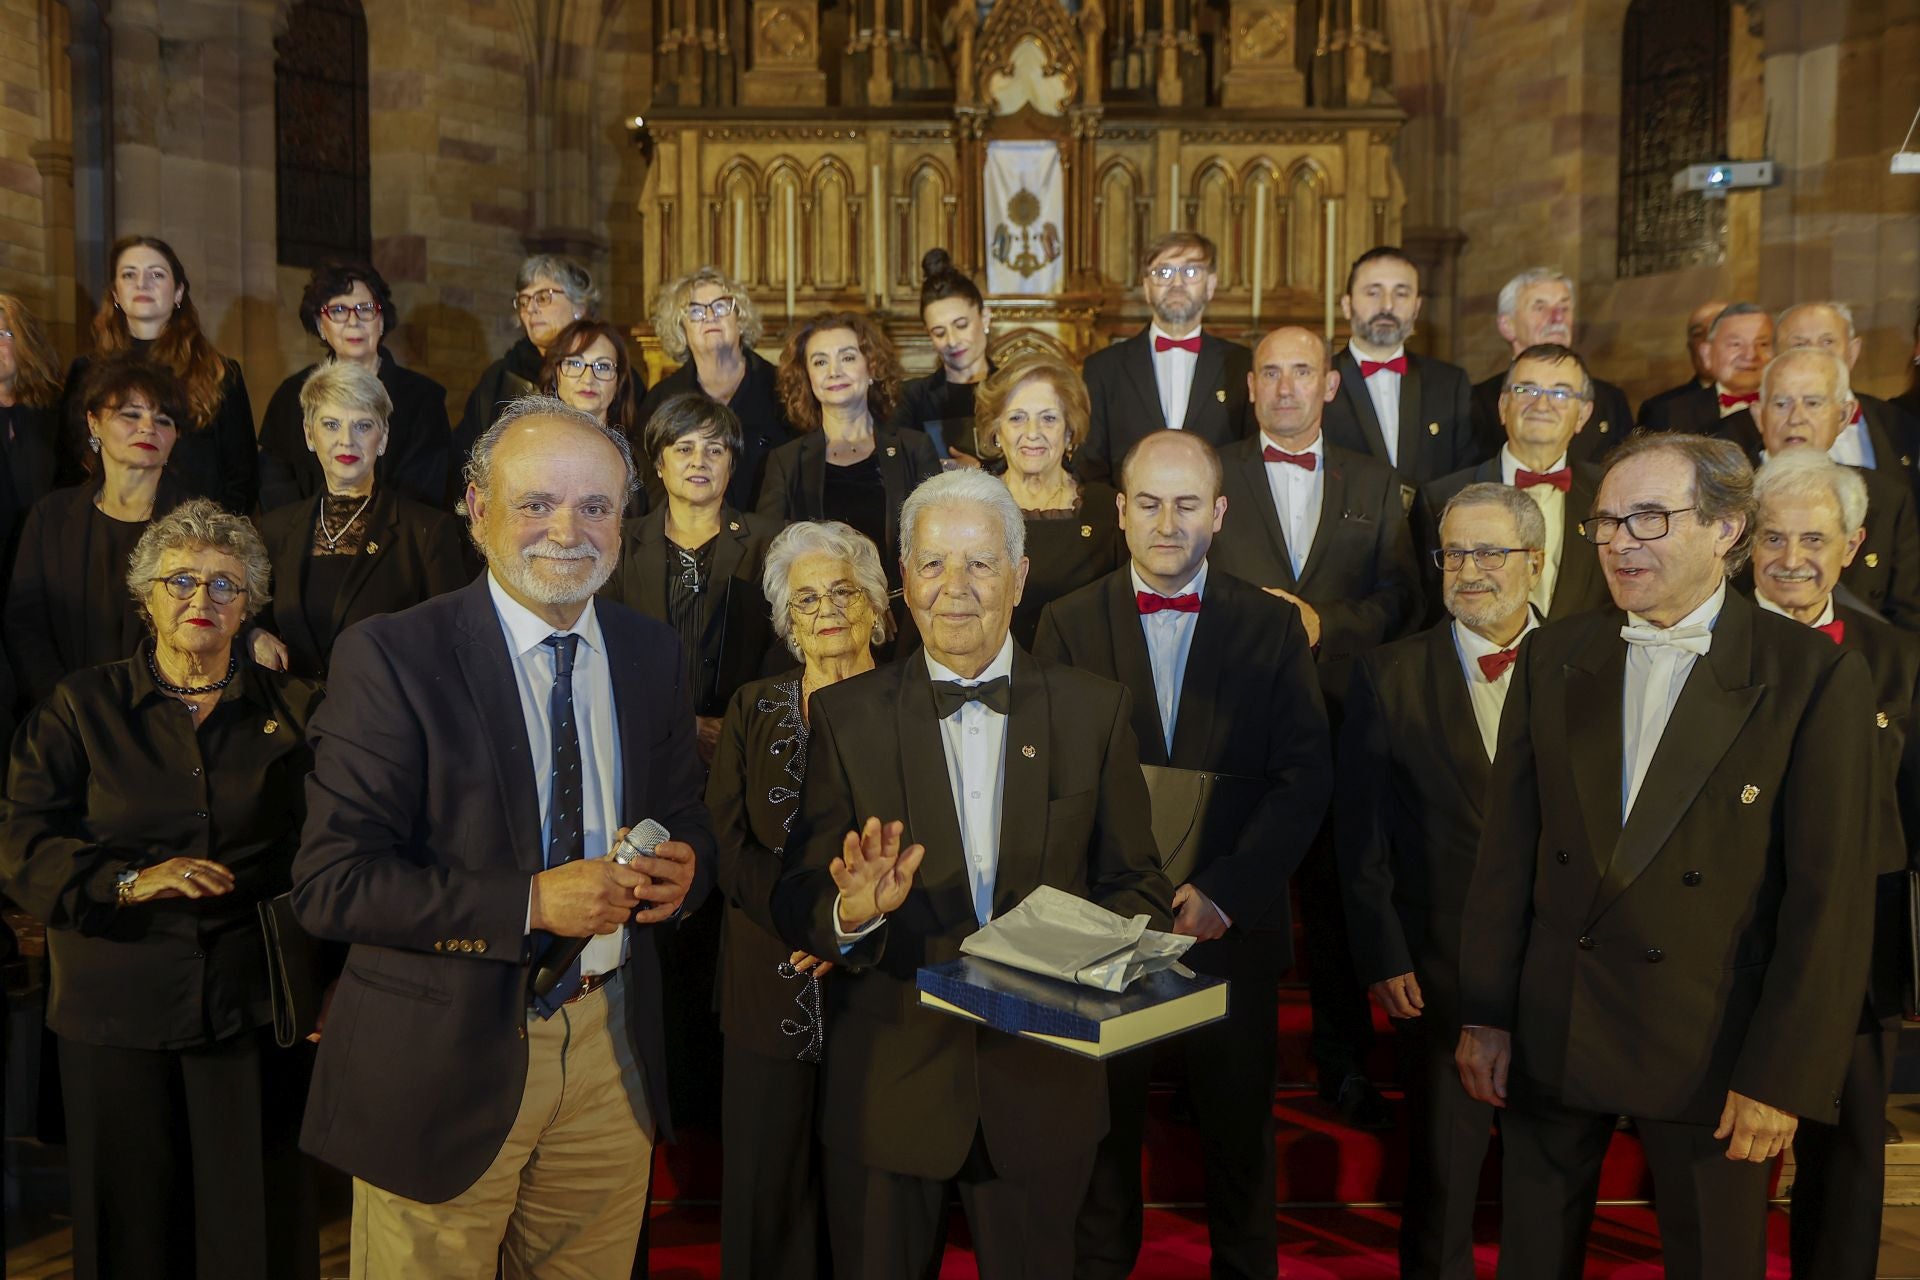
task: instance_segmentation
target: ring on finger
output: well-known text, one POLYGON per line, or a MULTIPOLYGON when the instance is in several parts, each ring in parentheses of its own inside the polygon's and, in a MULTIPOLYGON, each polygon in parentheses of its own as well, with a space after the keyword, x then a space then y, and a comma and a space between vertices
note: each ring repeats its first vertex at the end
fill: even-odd
POLYGON ((183 880, 191 880, 197 872, 198 868, 190 867, 182 872, 182 876, 183 880))

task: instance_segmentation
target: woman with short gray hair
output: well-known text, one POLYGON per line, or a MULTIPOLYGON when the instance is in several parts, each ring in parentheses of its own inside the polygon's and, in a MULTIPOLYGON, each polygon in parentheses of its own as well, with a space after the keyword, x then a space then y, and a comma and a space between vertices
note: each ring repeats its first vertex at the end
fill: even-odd
POLYGON ((124 579, 149 633, 134 656, 71 674, 29 716, 12 744, 6 798, 0 801, 0 889, 46 924, 53 977, 47 1022, 59 1037, 77 1275, 255 1276, 312 1274, 318 1239, 292 1225, 310 1195, 293 1144, 304 1087, 305 1046, 277 1046, 258 905, 287 891, 304 815, 304 783, 312 762, 306 732, 322 687, 251 663, 236 640, 246 620, 269 602, 267 552, 247 520, 196 499, 151 522, 129 559, 124 579), (192 1213, 179 1214, 175 1188, 191 1188, 192 1213))

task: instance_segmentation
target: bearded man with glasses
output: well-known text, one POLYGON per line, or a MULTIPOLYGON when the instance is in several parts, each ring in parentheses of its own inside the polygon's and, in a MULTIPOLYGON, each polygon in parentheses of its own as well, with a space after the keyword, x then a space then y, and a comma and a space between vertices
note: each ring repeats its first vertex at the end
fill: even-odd
POLYGON ((1867 977, 1876 870, 1890 858, 1879 845, 1899 830, 1877 765, 1872 688, 1866 661, 1803 625, 1761 610, 1726 583, 1746 559, 1754 511, 1752 470, 1732 443, 1679 433, 1635 436, 1613 453, 1586 525, 1617 607, 1547 624, 1523 642, 1513 668, 1485 805, 1486 819, 1462 919, 1460 1080, 1469 1096, 1504 1111, 1502 1278, 1580 1277, 1605 1154, 1619 1115, 1633 1118, 1654 1176, 1665 1267, 1675 1280, 1764 1275, 1769 1167, 1804 1118, 1834 1122, 1860 1004, 1867 977))

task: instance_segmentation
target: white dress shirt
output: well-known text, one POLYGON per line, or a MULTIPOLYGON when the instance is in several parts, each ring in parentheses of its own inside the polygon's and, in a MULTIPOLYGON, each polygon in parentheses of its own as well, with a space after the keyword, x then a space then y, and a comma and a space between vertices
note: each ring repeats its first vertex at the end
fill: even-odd
MULTIPOLYGON (((1400 414, 1399 410, 1402 375, 1388 370, 1382 370, 1362 379, 1373 405, 1387 451, 1388 461, 1397 468, 1400 430, 1400 414)), ((1401 345, 1377 361, 1383 363, 1405 355, 1405 347, 1401 345)), ((1351 350, 1356 363, 1366 358, 1357 347, 1351 350)))
POLYGON ((1530 609, 1524 628, 1509 645, 1499 647, 1455 620, 1452 626, 1453 636, 1467 685, 1472 709, 1488 761, 1495 757, 1500 719, 1512 677, 1512 666, 1508 667, 1497 680, 1489 681, 1478 662, 1480 657, 1516 647, 1540 624, 1530 609))
MULTIPOLYGON (((1762 610, 1791 618, 1792 615, 1757 591, 1753 594, 1753 600, 1762 610)), ((1822 612, 1810 625, 1816 627, 1830 625, 1835 619, 1835 609, 1832 596, 1828 596, 1822 612)))
MULTIPOLYGON (((509 596, 490 573, 488 586, 511 658, 536 786, 543 860, 551 833, 552 743, 549 703, 556 677, 556 652, 543 641, 555 634, 578 634, 572 673, 572 700, 581 756, 584 857, 603 857, 622 823, 618 808, 622 777, 613 690, 604 638, 591 599, 573 626, 562 633, 509 596)), ((592 938, 581 958, 583 977, 617 970, 624 957, 625 930, 592 938)))
MULTIPOLYGON (((1183 429, 1198 358, 1198 354, 1181 349, 1154 350, 1155 340, 1163 337, 1172 338, 1156 324, 1150 325, 1148 339, 1154 375, 1165 425, 1171 429, 1183 429)), ((1188 338, 1197 339, 1202 335, 1197 328, 1188 338)))
MULTIPOLYGON (((1171 609, 1139 616, 1148 653, 1158 712, 1163 729, 1165 748, 1170 757, 1184 676, 1198 615, 1171 609)), ((1204 560, 1192 580, 1170 595, 1204 594, 1207 566, 1204 560)), ((1136 566, 1129 568, 1135 592, 1159 593, 1145 582, 1136 566)))
POLYGON ((1865 469, 1873 469, 1876 464, 1875 455, 1864 417, 1864 411, 1856 406, 1855 415, 1839 433, 1828 452, 1833 462, 1865 469))
MULTIPOLYGON (((1651 763, 1688 676, 1698 660, 1696 655, 1676 645, 1627 645, 1623 706, 1623 734, 1622 823, 1629 817, 1651 763)), ((1680 621, 1675 627, 1715 626, 1726 599, 1727 589, 1724 580, 1710 597, 1680 621)), ((1629 626, 1651 626, 1639 615, 1629 612, 1626 617, 1629 626)))
MULTIPOLYGON (((1568 495, 1552 485, 1536 484, 1522 490, 1540 507, 1546 523, 1546 547, 1543 567, 1529 599, 1543 614, 1549 613, 1554 589, 1557 582, 1565 540, 1565 512, 1568 495)), ((1500 455, 1502 482, 1510 487, 1515 485, 1517 472, 1523 468, 1508 446, 1503 444, 1500 455)), ((1555 472, 1568 468, 1567 455, 1563 453, 1545 472, 1555 472)))
MULTIPOLYGON (((1317 432, 1314 441, 1304 449, 1285 449, 1292 453, 1310 453, 1317 458, 1312 470, 1284 462, 1265 461, 1266 477, 1280 527, 1285 537, 1291 565, 1296 582, 1302 574, 1313 545, 1322 513, 1325 467, 1324 435, 1317 432)), ((1262 435, 1259 440, 1263 448, 1274 443, 1262 435)))

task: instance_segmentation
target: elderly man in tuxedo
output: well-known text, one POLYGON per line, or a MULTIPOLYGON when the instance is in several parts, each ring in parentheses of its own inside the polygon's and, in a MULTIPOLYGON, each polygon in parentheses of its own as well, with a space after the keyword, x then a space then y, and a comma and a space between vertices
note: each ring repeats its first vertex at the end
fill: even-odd
MULTIPOLYGON (((1496 328, 1510 347, 1510 361, 1535 345, 1549 344, 1572 348, 1575 325, 1575 285, 1571 277, 1553 268, 1537 267, 1518 273, 1507 282, 1498 296, 1496 328)), ((1570 445, 1571 456, 1580 461, 1592 460, 1626 437, 1635 423, 1631 406, 1623 390, 1611 383, 1594 378, 1591 417, 1570 445)), ((1497 453, 1506 439, 1499 401, 1508 380, 1505 368, 1472 387, 1471 402, 1476 449, 1486 457, 1497 453)))
MULTIPOLYGON (((1575 460, 1573 445, 1594 425, 1596 385, 1581 358, 1565 345, 1545 344, 1520 352, 1508 372, 1498 402, 1504 437, 1495 456, 1486 462, 1423 487, 1414 514, 1414 533, 1428 554, 1439 545, 1436 514, 1444 510, 1453 496, 1471 484, 1496 483, 1517 487, 1536 503, 1546 520, 1544 560, 1532 586, 1532 602, 1544 618, 1559 619, 1610 602, 1596 557, 1580 537, 1581 522, 1592 504, 1598 481, 1598 468, 1575 460)), ((1438 567, 1423 565, 1431 585, 1438 567)))
POLYGON ((1002 484, 980 471, 954 471, 922 483, 901 510, 903 581, 924 645, 922 653, 813 693, 808 767, 771 913, 790 944, 839 961, 828 988, 830 1039, 821 1085, 826 1208, 837 1277, 890 1280, 925 1274, 944 1236, 945 1187, 957 1181, 983 1276, 1056 1280, 1073 1272, 1074 1223, 1109 1116, 1101 1064, 919 1007, 915 970, 956 958, 960 941, 1046 884, 1167 929, 1175 914, 1153 842, 1129 695, 1121 685, 1033 658, 1012 643, 1008 626, 1026 577, 1023 515, 1002 484))
POLYGON ((1878 886, 1870 978, 1855 1030, 1836 1124, 1805 1119, 1796 1132, 1790 1246, 1795 1276, 1838 1280, 1870 1280, 1876 1273, 1884 1192, 1885 1114, 1902 1014, 1909 1005, 1913 956, 1906 887, 1913 833, 1920 830, 1920 737, 1915 731, 1916 692, 1920 690, 1920 641, 1836 597, 1845 564, 1857 556, 1864 541, 1868 495, 1865 474, 1806 448, 1774 456, 1756 474, 1757 514, 1753 553, 1755 603, 1815 629, 1865 658, 1873 684, 1881 786, 1896 799, 1899 827, 1883 845, 1887 855, 1878 886))
POLYGON ((1174 230, 1152 241, 1143 256, 1142 290, 1154 318, 1145 330, 1090 355, 1083 369, 1091 406, 1087 437, 1074 452, 1074 468, 1084 479, 1110 483, 1116 466, 1138 440, 1160 429, 1189 430, 1218 447, 1251 434, 1252 426, 1244 384, 1251 357, 1246 347, 1201 330, 1205 312, 1218 284, 1216 247, 1209 238, 1191 230, 1174 230))
POLYGON ((1728 304, 1725 300, 1713 299, 1702 303, 1689 314, 1686 330, 1686 347, 1693 374, 1686 381, 1658 393, 1641 404, 1639 422, 1645 425, 1656 406, 1667 405, 1703 388, 1711 389, 1714 379, 1707 357, 1706 341, 1713 321, 1728 304))
POLYGON ((317 937, 349 945, 324 1028, 301 1143, 308 1152, 354 1175, 351 1265, 353 1277, 624 1276, 633 1262, 646 1198, 652 1141, 667 1124, 660 971, 651 927, 698 903, 711 879, 712 850, 684 663, 672 629, 593 596, 614 568, 635 471, 625 436, 553 398, 518 399, 478 438, 468 465, 467 509, 488 571, 469 587, 347 629, 334 647, 326 708, 313 722, 315 761, 293 893, 301 921, 317 937), (606 855, 630 823, 654 818, 672 834, 640 868, 621 867, 606 855), (544 963, 561 970, 550 991, 530 980, 544 963))
POLYGON ((1491 1137, 1492 1108, 1464 1093, 1452 1057, 1460 1026, 1459 964, 1461 919, 1484 819, 1485 794, 1501 716, 1519 644, 1539 623, 1531 598, 1546 558, 1548 520, 1523 490, 1484 481, 1460 489, 1444 508, 1436 551, 1448 621, 1364 656, 1357 667, 1340 739, 1336 826, 1347 917, 1358 973, 1395 1024, 1411 1121, 1412 1149, 1399 1247, 1401 1275, 1409 1280, 1474 1280, 1472 1221, 1481 1167, 1491 1137))
POLYGON ((1634 1118, 1654 1175, 1666 1273, 1676 1280, 1763 1275, 1768 1167, 1803 1119, 1835 1121, 1859 1005, 1839 994, 1864 991, 1877 869, 1872 688, 1862 658, 1728 590, 1752 533, 1752 471, 1731 443, 1680 433, 1636 436, 1613 453, 1585 531, 1599 548, 1616 606, 1542 627, 1522 645, 1504 710, 1479 852, 1462 922, 1460 1076, 1469 1096, 1505 1110, 1501 1275, 1511 1280, 1580 1276, 1605 1152, 1618 1115, 1634 1118))
POLYGON ((1713 433, 1724 425, 1723 421, 1750 409, 1758 399, 1760 373, 1773 354, 1773 319, 1757 304, 1742 301, 1724 306, 1711 322, 1700 353, 1713 380, 1711 384, 1694 383, 1667 397, 1655 397, 1642 408, 1642 424, 1650 430, 1713 433))
MULTIPOLYGON (((1269 1280, 1278 1273, 1273 1105, 1279 977, 1291 958, 1288 881, 1321 826, 1332 784, 1329 731, 1312 655, 1296 608, 1209 566, 1207 553, 1226 513, 1218 459, 1205 441, 1187 433, 1159 432, 1137 444, 1121 465, 1119 512, 1132 563, 1048 606, 1041 619, 1034 653, 1124 684, 1130 694, 1142 763, 1244 778, 1246 816, 1230 846, 1201 852, 1206 861, 1174 893, 1175 931, 1201 940, 1186 956, 1191 967, 1231 980, 1229 1018, 1181 1038, 1190 1098, 1201 1135, 1213 1275, 1269 1280)), ((1131 1053, 1108 1060, 1112 1120, 1080 1218, 1076 1278, 1124 1280, 1134 1267, 1142 1236, 1140 1159, 1151 1053, 1131 1053)))

